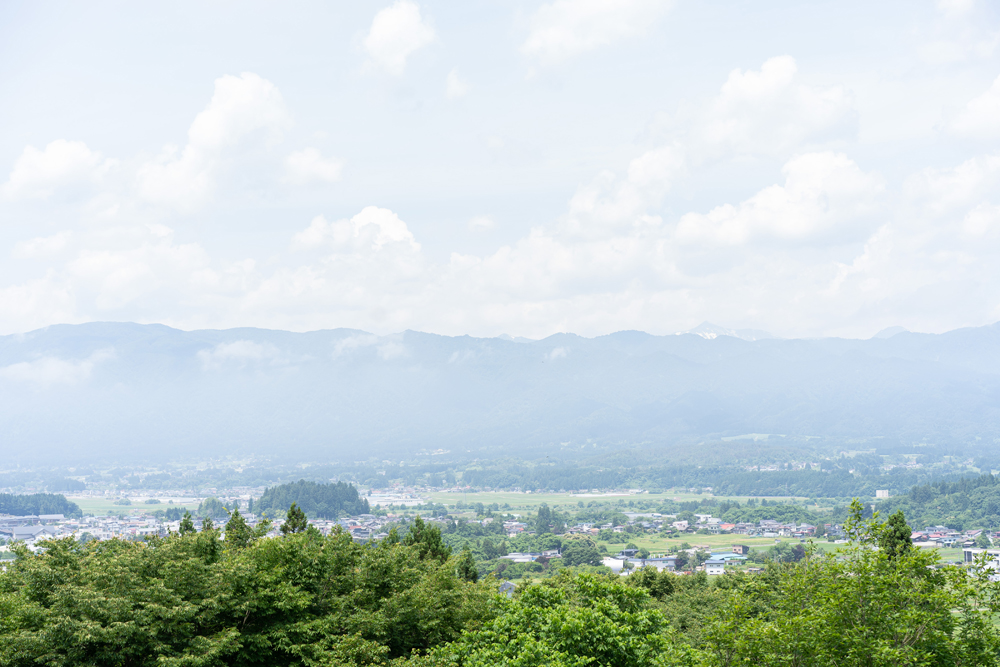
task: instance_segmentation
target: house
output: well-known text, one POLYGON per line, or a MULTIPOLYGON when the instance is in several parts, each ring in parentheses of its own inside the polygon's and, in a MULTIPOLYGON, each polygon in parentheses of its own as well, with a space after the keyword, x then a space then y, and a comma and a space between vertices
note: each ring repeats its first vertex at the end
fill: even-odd
POLYGON ((750 547, 746 545, 733 545, 732 552, 739 555, 745 555, 749 554, 750 547))
POLYGON ((36 526, 20 526, 4 529, 4 533, 9 534, 12 540, 18 540, 30 541, 42 538, 56 536, 56 529, 48 526, 34 525, 36 526))
POLYGON ((1000 580, 1000 549, 991 549, 965 548, 963 551, 963 560, 966 565, 971 565, 986 554, 986 568, 993 571, 993 574, 989 575, 989 579, 995 582, 1000 580))
POLYGON ((710 576, 725 574, 725 569, 726 561, 722 559, 714 557, 705 562, 704 566, 706 574, 710 576))
POLYGON ((685 520, 673 521, 671 525, 677 530, 679 531, 683 531, 688 530, 689 522, 685 520))

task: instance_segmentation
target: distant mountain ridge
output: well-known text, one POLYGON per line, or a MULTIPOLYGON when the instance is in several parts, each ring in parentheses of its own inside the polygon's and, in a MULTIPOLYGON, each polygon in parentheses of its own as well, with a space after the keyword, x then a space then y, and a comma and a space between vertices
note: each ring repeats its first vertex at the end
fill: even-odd
POLYGON ((161 325, 91 323, 53 326, 30 333, 0 337, 0 432, 7 461, 148 457, 171 458, 256 453, 316 460, 362 460, 443 451, 471 456, 522 455, 621 446, 710 441, 747 434, 821 437, 837 441, 962 442, 993 444, 1000 436, 1000 325, 991 325, 934 335, 905 332, 871 340, 744 338, 704 326, 689 334, 656 336, 632 330, 592 338, 560 333, 537 341, 445 336, 409 331, 384 337, 348 328, 300 333, 249 328, 185 332, 161 325))
POLYGON ((767 331, 751 329, 731 329, 718 326, 706 321, 694 328, 683 332, 679 332, 674 335, 693 334, 698 335, 707 339, 713 339, 719 336, 729 336, 749 341, 752 341, 776 338, 777 337, 767 331))

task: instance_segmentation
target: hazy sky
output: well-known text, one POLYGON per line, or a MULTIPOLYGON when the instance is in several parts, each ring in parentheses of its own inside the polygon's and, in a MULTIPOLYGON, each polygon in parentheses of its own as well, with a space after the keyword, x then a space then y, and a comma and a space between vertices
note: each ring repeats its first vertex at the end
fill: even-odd
POLYGON ((54 323, 111 320, 159 322, 183 328, 254 326, 299 330, 350 326, 383 334, 409 328, 447 334, 544 336, 559 330, 592 336, 629 328, 667 334, 708 320, 724 326, 766 329, 783 336, 868 336, 889 325, 934 332, 1000 321, 1000 9, 985 0, 878 2, 655 2, 640 0, 400 2, 191 3, 3 2, 0 16, 0 333, 20 332, 54 323))

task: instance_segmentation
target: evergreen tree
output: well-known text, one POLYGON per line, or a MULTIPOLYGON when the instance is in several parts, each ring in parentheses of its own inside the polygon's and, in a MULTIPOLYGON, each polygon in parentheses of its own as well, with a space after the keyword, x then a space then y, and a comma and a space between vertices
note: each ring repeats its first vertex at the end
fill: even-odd
POLYGON ((182 536, 196 532, 190 512, 185 511, 179 527, 179 532, 182 536))
POLYGON ((285 522, 281 527, 281 531, 283 535, 289 535, 295 533, 305 532, 308 527, 307 517, 299 506, 293 502, 287 513, 285 522))
POLYGON ((406 546, 415 547, 421 560, 430 559, 436 559, 444 563, 451 554, 451 548, 443 543, 440 528, 426 525, 421 517, 417 516, 412 526, 402 542, 406 546))
POLYGON ((544 533, 551 532, 550 524, 552 521, 552 514, 550 508, 543 502, 538 509, 535 524, 535 532, 540 535, 544 533))
POLYGON ((886 523, 879 528, 877 541, 880 549, 891 558, 897 558, 913 546, 911 538, 912 530, 907 524, 902 509, 891 515, 886 523))
POLYGON ((460 579, 473 583, 478 581, 479 574, 472 553, 467 547, 459 557, 456 570, 456 576, 460 579))
POLYGON ((225 543, 228 548, 234 549, 244 548, 266 534, 270 527, 270 522, 266 520, 262 521, 256 528, 251 528, 246 522, 237 508, 229 515, 231 516, 225 527, 225 543))

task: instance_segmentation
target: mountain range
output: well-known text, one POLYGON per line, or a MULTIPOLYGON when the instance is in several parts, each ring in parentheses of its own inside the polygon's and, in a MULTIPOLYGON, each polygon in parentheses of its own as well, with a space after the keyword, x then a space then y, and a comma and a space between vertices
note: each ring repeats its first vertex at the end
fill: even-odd
POLYGON ((706 324, 686 334, 658 336, 630 330, 593 338, 561 333, 541 339, 451 337, 411 331, 382 337, 350 328, 299 333, 251 328, 183 331, 156 324, 91 323, 53 326, 28 333, 0 337, 0 436, 8 462, 149 459, 257 454, 299 460, 351 461, 441 452, 469 456, 537 455, 599 448, 724 441, 745 434, 772 434, 794 439, 818 438, 843 443, 960 443, 991 448, 1000 436, 1000 324, 927 335, 903 331, 870 339, 776 339, 763 332, 731 331, 706 324))

